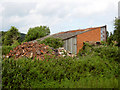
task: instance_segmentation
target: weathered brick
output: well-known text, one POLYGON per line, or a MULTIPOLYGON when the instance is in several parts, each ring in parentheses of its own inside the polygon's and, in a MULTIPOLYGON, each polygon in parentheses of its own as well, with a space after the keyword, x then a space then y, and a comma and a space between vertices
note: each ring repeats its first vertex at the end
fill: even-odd
POLYGON ((94 30, 89 31, 81 34, 77 35, 77 54, 79 51, 83 46, 83 42, 86 41, 100 41, 101 37, 100 39, 101 34, 99 33, 101 32, 100 29, 102 28, 98 27, 100 28, 97 28, 94 30))

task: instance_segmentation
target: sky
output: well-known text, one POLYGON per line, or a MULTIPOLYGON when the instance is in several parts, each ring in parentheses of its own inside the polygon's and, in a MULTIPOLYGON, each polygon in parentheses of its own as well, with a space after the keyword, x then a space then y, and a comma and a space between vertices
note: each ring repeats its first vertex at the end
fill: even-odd
POLYGON ((113 32, 114 28, 114 23, 115 17, 118 17, 118 4, 119 0, 0 0, 0 30, 5 31, 9 30, 12 27, 10 26, 14 26, 20 31, 18 32, 25 33, 25 35, 28 31, 30 27, 31 28, 38 26, 47 26, 50 28, 51 34, 52 34, 65 31, 80 29, 83 29, 93 27, 97 27, 107 25, 107 29, 109 32, 113 32))

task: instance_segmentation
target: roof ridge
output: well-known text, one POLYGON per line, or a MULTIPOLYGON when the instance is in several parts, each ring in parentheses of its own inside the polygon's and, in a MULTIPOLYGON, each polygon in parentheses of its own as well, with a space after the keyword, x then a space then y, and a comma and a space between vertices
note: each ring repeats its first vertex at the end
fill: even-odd
POLYGON ((106 25, 103 26, 95 27, 94 27, 83 29, 71 30, 63 32, 55 33, 58 34, 67 33, 71 32, 84 31, 88 30, 93 29, 104 27, 106 27, 106 25))

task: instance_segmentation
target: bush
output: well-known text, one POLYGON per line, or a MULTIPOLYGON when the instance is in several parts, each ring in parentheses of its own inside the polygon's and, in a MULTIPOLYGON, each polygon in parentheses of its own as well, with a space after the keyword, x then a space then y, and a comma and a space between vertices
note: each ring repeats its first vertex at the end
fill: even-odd
POLYGON ((2 46, 2 55, 5 55, 9 53, 11 49, 12 51, 14 47, 15 46, 2 46))
POLYGON ((111 60, 109 61, 113 60, 119 62, 120 54, 119 50, 120 52, 120 48, 119 48, 116 46, 106 46, 103 41, 103 45, 97 46, 92 47, 92 46, 88 44, 89 43, 84 44, 83 48, 79 51, 78 56, 87 56, 85 55, 94 56, 100 56, 101 58, 105 58, 111 60))
POLYGON ((101 45, 107 46, 107 42, 103 41, 101 41, 101 45))
POLYGON ((100 56, 102 58, 106 58, 110 60, 114 60, 119 62, 120 55, 119 50, 119 48, 115 46, 114 47, 108 46, 106 47, 102 47, 94 48, 94 52, 96 52, 96 54, 100 56))
POLYGON ((88 55, 92 52, 93 48, 93 46, 88 43, 84 42, 84 44, 82 48, 82 49, 79 50, 78 56, 84 56, 88 55))
MULTIPOLYGON (((104 81, 104 80, 100 82, 100 78, 106 78, 108 81, 115 77, 115 80, 117 76, 118 78, 118 63, 114 62, 115 61, 110 62, 106 59, 105 58, 103 59, 98 56, 94 57, 91 57, 87 56, 87 57, 79 59, 73 59, 70 57, 62 58, 64 57, 59 57, 59 59, 54 59, 52 58, 48 61, 47 59, 43 61, 27 59, 28 58, 23 58, 16 60, 11 59, 7 59, 3 60, 2 65, 2 84, 3 88, 42 88, 47 87, 45 88, 53 87, 57 87, 55 88, 62 87, 79 87, 79 82, 80 84, 82 79, 84 84, 85 82, 85 84, 87 88, 87 84, 91 84, 88 82, 83 78, 87 78, 88 81, 93 79, 96 78, 96 80, 93 84, 92 85, 96 84, 96 81, 101 85, 104 81), (75 82, 77 83, 77 85, 74 83, 75 82), (89 78, 92 77, 94 78, 89 78), (98 78, 98 82, 97 80, 98 78), (72 81, 73 83, 71 83, 72 81)), ((114 87, 115 83, 113 86, 109 85, 110 87, 114 87)), ((107 86, 107 82, 106 84, 103 86, 107 86)), ((110 82, 112 83, 114 80, 110 82)), ((93 85, 92 87, 94 87, 93 85)))
POLYGON ((63 42, 61 39, 57 38, 56 38, 51 37, 47 38, 39 43, 43 43, 50 46, 50 47, 57 48, 62 47, 64 43, 63 42))
POLYGON ((16 40, 13 40, 13 42, 12 47, 16 47, 17 46, 21 44, 16 40))

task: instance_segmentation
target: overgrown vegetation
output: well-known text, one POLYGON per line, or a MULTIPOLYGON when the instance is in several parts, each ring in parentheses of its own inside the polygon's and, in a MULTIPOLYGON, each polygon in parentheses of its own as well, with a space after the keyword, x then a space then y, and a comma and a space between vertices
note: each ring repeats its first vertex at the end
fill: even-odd
POLYGON ((107 40, 107 41, 109 45, 112 45, 114 42, 115 40, 117 42, 117 46, 119 46, 120 48, 120 19, 116 18, 114 23, 114 27, 115 29, 113 33, 113 35, 110 31, 110 35, 107 40))
POLYGON ((27 58, 23 58, 16 60, 11 59, 7 59, 3 60, 2 64, 3 68, 2 67, 2 72, 3 80, 2 78, 3 88, 44 88, 42 87, 51 88, 65 87, 74 88, 118 88, 118 80, 119 76, 118 71, 119 60, 118 62, 119 56, 118 51, 118 47, 111 47, 100 46, 92 47, 88 44, 87 43, 84 50, 88 50, 89 52, 86 51, 85 54, 88 56, 80 56, 76 58, 66 57, 67 58, 60 57, 57 59, 50 58, 49 61, 47 58, 43 61, 29 59, 27 58), (94 50, 90 53, 89 53, 92 48, 94 50))
MULTIPOLYGON (((66 58, 61 57, 57 59, 49 58, 48 60, 47 57, 44 61, 34 60, 27 58, 23 58, 16 60, 12 59, 4 59, 2 62, 2 87, 5 88, 52 88, 99 88, 118 88, 118 82, 119 76, 118 71, 119 73, 119 67, 118 69, 119 64, 120 52, 119 54, 120 49, 116 46, 108 46, 106 43, 102 42, 103 45, 97 46, 92 47, 94 46, 87 44, 86 42, 82 50, 79 52, 78 57, 74 58, 68 57, 64 57, 66 58)), ((8 53, 12 48, 11 47, 5 47, 3 48, 4 54, 8 53)))
POLYGON ((109 61, 112 60, 119 62, 120 54, 119 50, 120 52, 120 48, 116 46, 110 46, 105 43, 103 43, 103 45, 94 46, 90 45, 87 43, 85 43, 83 47, 79 52, 78 55, 81 56, 85 56, 89 55, 92 56, 96 55, 102 57, 100 58, 104 58, 108 59, 109 57, 109 61))
POLYGON ((17 28, 13 26, 12 26, 10 30, 7 31, 4 38, 5 38, 4 41, 4 45, 11 45, 15 42, 13 41, 17 41, 20 36, 20 33, 19 33, 17 28))
POLYGON ((1 49, 2 53, 2 55, 6 55, 11 51, 9 50, 13 50, 13 48, 14 48, 18 45, 14 45, 10 46, 4 46, 0 47, 3 49, 1 49))
POLYGON ((63 46, 64 42, 63 43, 62 39, 58 38, 49 37, 47 38, 42 41, 37 41, 42 44, 43 44, 43 43, 50 46, 51 47, 55 48, 55 49, 63 46))
POLYGON ((115 39, 118 43, 118 46, 120 46, 120 19, 115 18, 117 19, 115 19, 114 28, 115 26, 114 35, 114 41, 115 39))

